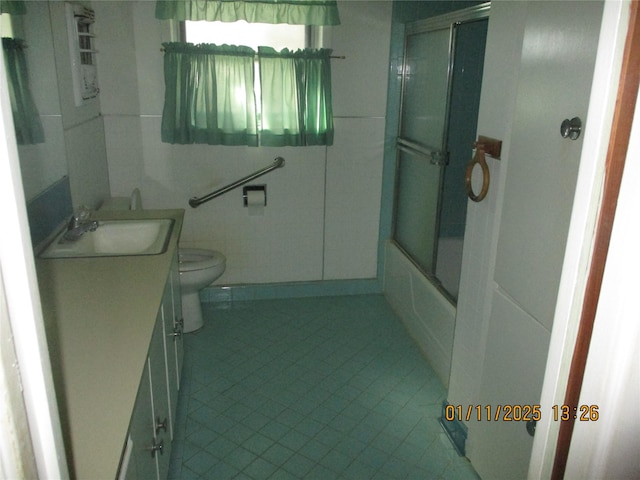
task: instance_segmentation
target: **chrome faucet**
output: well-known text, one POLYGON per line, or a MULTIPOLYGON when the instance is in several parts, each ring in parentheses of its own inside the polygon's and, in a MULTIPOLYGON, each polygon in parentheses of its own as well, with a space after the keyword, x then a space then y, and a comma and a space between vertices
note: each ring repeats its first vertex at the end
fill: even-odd
POLYGON ((87 232, 96 230, 99 226, 98 222, 94 220, 90 220, 91 210, 86 207, 82 206, 73 214, 70 220, 66 231, 63 236, 63 240, 71 242, 76 241, 87 232))

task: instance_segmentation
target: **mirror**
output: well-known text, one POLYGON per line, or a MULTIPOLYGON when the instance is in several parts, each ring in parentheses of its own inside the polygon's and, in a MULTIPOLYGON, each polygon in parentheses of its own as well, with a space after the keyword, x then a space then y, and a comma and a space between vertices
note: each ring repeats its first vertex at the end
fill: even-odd
MULTIPOLYGON (((53 36, 50 19, 49 2, 25 2, 25 12, 21 14, 2 14, 2 24, 0 28, 3 37, 11 37, 22 40, 22 53, 28 86, 35 109, 41 128, 40 135, 36 133, 33 137, 19 142, 18 147, 24 193, 27 202, 68 174, 64 140, 64 136, 55 61, 53 36)), ((14 112, 14 121, 19 121, 14 112)), ((7 51, 5 46, 5 58, 7 51)))

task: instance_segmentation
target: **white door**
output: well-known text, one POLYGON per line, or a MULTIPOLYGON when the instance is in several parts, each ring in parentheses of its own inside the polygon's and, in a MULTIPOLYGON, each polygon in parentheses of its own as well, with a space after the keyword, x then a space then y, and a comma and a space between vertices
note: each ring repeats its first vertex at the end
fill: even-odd
POLYGON ((526 478, 533 440, 522 421, 508 421, 501 415, 489 422, 485 413, 496 414, 498 405, 514 407, 539 404, 540 396, 578 169, 583 137, 589 134, 587 111, 603 6, 601 1, 528 1, 515 108, 508 157, 505 162, 506 179, 500 224, 487 341, 477 404, 482 406, 485 417, 470 424, 467 455, 482 478, 526 478), (561 121, 579 116, 583 123, 582 134, 577 140, 565 139, 560 134, 561 121))
POLYGON ((499 238, 495 278, 502 288, 545 327, 550 330, 559 282, 583 139, 588 133, 587 111, 603 6, 602 1, 534 1, 529 3, 516 105, 507 170, 507 178, 499 238), (585 123, 581 137, 574 141, 560 137, 561 121, 578 116, 585 123))

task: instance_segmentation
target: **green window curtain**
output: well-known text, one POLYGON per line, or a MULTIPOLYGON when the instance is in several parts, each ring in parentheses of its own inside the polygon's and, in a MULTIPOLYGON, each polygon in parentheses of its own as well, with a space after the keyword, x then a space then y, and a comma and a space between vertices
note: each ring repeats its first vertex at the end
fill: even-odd
POLYGON ((258 145, 256 103, 254 91, 254 61, 255 51, 248 47, 200 45, 173 42, 164 44, 165 103, 163 112, 161 133, 163 142, 178 144, 198 143, 216 145, 258 145))
POLYGON ((252 23, 284 23, 302 25, 336 25, 340 24, 337 2, 333 0, 158 0, 156 4, 156 18, 162 19, 187 20, 197 20, 232 22, 243 20, 252 23))
POLYGON ((3 49, 8 81, 8 87, 14 122, 16 137, 18 144, 35 144, 44 142, 44 133, 41 121, 31 93, 28 78, 27 64, 23 49, 24 45, 23 40, 16 38, 2 38, 3 49))
POLYGON ((26 14, 26 3, 22 0, 0 0, 0 14, 22 15, 26 14))
POLYGON ((261 124, 261 145, 270 146, 293 146, 332 145, 334 133, 331 94, 330 49, 307 49, 291 52, 286 49, 278 53, 272 47, 259 47, 259 57, 262 113, 261 124))

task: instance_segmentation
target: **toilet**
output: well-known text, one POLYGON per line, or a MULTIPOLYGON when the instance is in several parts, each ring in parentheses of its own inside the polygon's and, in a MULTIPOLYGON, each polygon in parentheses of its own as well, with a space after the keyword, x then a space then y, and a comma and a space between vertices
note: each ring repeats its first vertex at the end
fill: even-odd
POLYGON ((182 295, 182 308, 184 320, 183 333, 189 333, 199 329, 204 325, 199 295, 200 290, 209 285, 222 275, 226 266, 226 258, 222 253, 212 250, 192 248, 179 248, 178 252, 179 258, 179 270, 182 295))
MULTIPOLYGON (((226 258, 222 253, 212 250, 192 248, 178 248, 180 284, 182 296, 183 332, 188 333, 198 330, 204 325, 199 295, 200 290, 209 285, 222 275, 226 267, 226 258)), ((130 197, 114 197, 106 200, 99 209, 105 210, 135 210, 142 209, 142 204, 140 192, 136 187, 130 197)))

